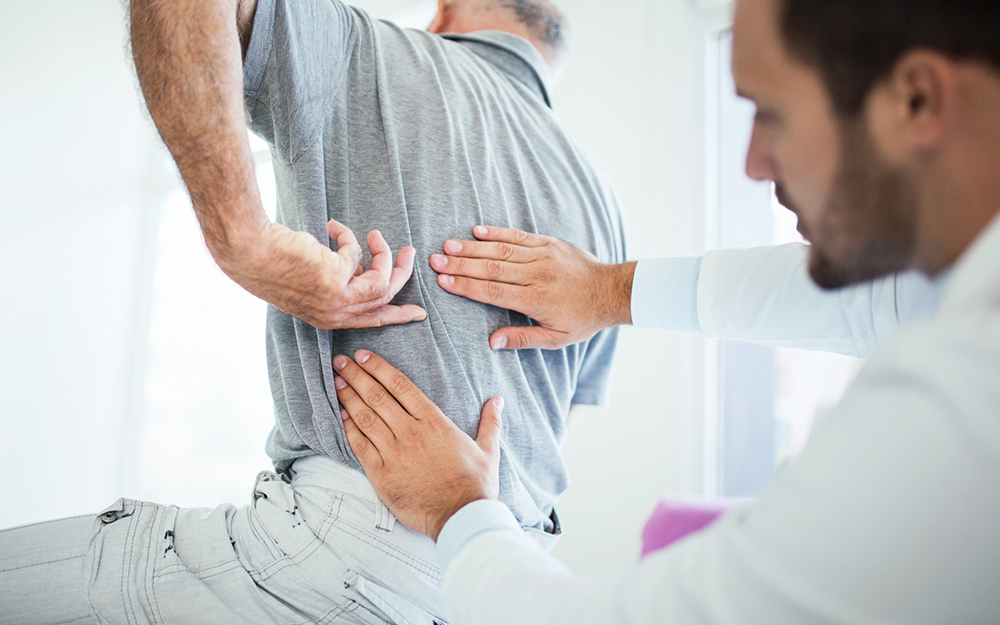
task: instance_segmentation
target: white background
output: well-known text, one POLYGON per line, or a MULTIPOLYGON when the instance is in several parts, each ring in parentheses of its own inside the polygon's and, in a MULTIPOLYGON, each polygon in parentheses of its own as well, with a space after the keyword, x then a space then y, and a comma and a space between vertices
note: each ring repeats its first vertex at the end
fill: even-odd
MULTIPOLYGON (((262 311, 261 304, 231 284, 206 260, 170 256, 170 241, 196 237, 163 150, 143 112, 124 47, 123 10, 119 0, 4 0, 0 30, 0 451, 6 473, 0 483, 0 527, 97 511, 121 495, 183 505, 213 506, 223 501, 246 502, 255 472, 268 466, 262 450, 271 415, 263 363, 263 316, 231 322, 226 306, 262 311), (157 301, 178 279, 188 297, 157 301), (208 310, 199 304, 207 293, 225 302, 208 310), (231 357, 218 359, 219 345, 230 348, 231 357), (188 358, 188 368, 168 364, 188 358)), ((574 59, 554 94, 555 111, 615 183, 629 220, 632 258, 698 253, 705 248, 705 50, 707 34, 726 21, 721 3, 680 0, 565 0, 560 3, 574 30, 574 59)), ((575 411, 565 452, 574 482, 559 508, 567 533, 555 552, 577 572, 603 577, 627 569, 637 558, 641 525, 663 491, 699 492, 702 488, 702 441, 705 386, 704 341, 696 336, 625 329, 610 406, 575 411)), ((433 14, 433 2, 398 0, 362 3, 375 13, 423 24, 433 14)))

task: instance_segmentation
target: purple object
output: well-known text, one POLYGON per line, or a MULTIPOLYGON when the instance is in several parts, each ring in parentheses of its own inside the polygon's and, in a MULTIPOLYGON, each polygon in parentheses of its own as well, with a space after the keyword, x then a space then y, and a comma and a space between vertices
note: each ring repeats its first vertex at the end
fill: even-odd
POLYGON ((661 499, 643 529, 641 558, 650 553, 659 550, 692 533, 700 530, 711 524, 728 509, 747 500, 735 498, 714 498, 667 493, 661 499))

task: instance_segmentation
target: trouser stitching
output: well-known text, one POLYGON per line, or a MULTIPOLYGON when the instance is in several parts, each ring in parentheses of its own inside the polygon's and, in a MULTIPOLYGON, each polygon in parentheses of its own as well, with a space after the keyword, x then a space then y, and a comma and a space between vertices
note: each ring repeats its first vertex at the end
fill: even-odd
POLYGON ((441 573, 437 568, 382 540, 369 534, 366 529, 348 521, 344 520, 340 524, 342 531, 349 534, 371 546, 379 549, 387 555, 425 574, 440 583, 442 579, 441 573))
MULTIPOLYGON (((293 554, 286 554, 282 553, 275 556, 275 561, 262 567, 251 573, 254 579, 261 581, 265 581, 288 566, 296 565, 314 553, 322 546, 326 544, 326 539, 331 529, 339 516, 341 502, 344 494, 337 494, 332 500, 325 517, 314 534, 314 539, 297 552, 293 554)), ((266 529, 261 526, 261 532, 266 533, 266 529)))
POLYGON ((36 566, 40 566, 77 559, 85 556, 86 554, 80 555, 46 561, 44 562, 34 562, 28 565, 9 568, 0 568, 0 573, 4 573, 25 570, 36 566))
POLYGON ((128 521, 126 527, 125 543, 122 550, 121 579, 120 587, 121 595, 127 606, 126 615, 126 621, 130 624, 135 622, 133 618, 134 610, 131 593, 128 592, 126 582, 130 577, 130 568, 128 565, 133 548, 135 524, 133 521, 128 521))
MULTIPOLYGON (((153 517, 151 520, 149 534, 150 543, 146 555, 145 575, 143 579, 143 586, 147 603, 150 607, 152 614, 151 620, 155 623, 162 623, 156 595, 152 587, 154 583, 155 575, 155 563, 154 553, 158 553, 158 549, 154 545, 154 539, 162 525, 163 517, 170 508, 162 508, 158 506, 153 508, 153 517)), ((175 517, 176 519, 176 508, 173 508, 175 517)))

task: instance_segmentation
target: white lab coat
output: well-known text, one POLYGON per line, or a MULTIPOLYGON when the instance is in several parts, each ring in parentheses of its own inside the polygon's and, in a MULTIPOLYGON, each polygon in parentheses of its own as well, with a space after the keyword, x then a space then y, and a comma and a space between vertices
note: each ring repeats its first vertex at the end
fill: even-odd
POLYGON ((759 501, 734 509, 713 526, 643 560, 632 572, 607 585, 575 577, 523 535, 506 509, 497 502, 475 502, 455 515, 439 537, 439 555, 445 565, 444 589, 451 625, 551 625, 797 623, 1000 623, 1000 224, 997 220, 956 265, 943 287, 940 304, 931 317, 892 331, 899 321, 922 317, 935 290, 915 277, 892 278, 838 293, 823 293, 803 282, 802 251, 792 247, 712 253, 703 258, 697 279, 697 323, 713 337, 754 339, 772 344, 826 349, 871 357, 840 404, 814 425, 810 440, 800 457, 785 468, 759 501))

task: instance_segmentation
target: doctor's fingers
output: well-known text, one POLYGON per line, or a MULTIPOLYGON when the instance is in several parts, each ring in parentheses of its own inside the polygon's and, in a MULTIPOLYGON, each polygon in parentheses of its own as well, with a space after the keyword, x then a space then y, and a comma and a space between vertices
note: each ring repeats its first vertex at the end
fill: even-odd
POLYGON ((412 420, 411 416, 381 384, 355 362, 344 356, 336 356, 334 360, 334 367, 343 382, 334 381, 338 397, 360 429, 368 435, 370 430, 378 435, 381 431, 377 421, 382 421, 393 439, 403 432, 412 420))
POLYGON ((504 242, 525 247, 536 247, 546 245, 554 240, 552 237, 528 232, 522 230, 482 225, 478 225, 473 228, 473 233, 476 238, 482 241, 489 241, 504 242))
MULTIPOLYGON (((338 398, 342 408, 341 417, 345 424, 345 433, 348 428, 348 422, 359 430, 364 437, 378 452, 380 457, 395 442, 396 436, 379 415, 364 402, 355 390, 338 377, 335 381, 338 398)), ((356 455, 361 456, 356 451, 356 455)))
POLYGON ((530 281, 533 274, 532 265, 494 260, 486 260, 446 256, 436 254, 431 256, 430 261, 432 268, 438 272, 444 274, 515 284, 524 285, 530 281))
POLYGON ((538 246, 525 246, 513 243, 503 242, 488 242, 461 240, 447 240, 442 247, 443 251, 446 255, 468 258, 477 258, 487 260, 498 260, 506 262, 525 263, 537 260, 548 241, 538 246))
POLYGON ((370 480, 373 474, 377 474, 384 464, 384 459, 378 447, 361 431, 353 420, 347 414, 346 410, 342 410, 343 425, 348 443, 370 480))
POLYGON ((454 276, 443 274, 438 276, 438 283, 442 288, 450 293, 488 304, 513 310, 534 318, 537 296, 536 289, 528 286, 523 286, 488 280, 454 276))
MULTIPOLYGON (((402 408, 406 417, 414 421, 426 421, 426 420, 451 423, 441 410, 405 375, 379 356, 367 350, 357 350, 356 355, 356 363, 373 378, 373 390, 377 392, 380 388, 389 393, 402 408)), ((400 423, 404 426, 412 425, 412 422, 404 420, 400 423)), ((368 398, 367 403, 372 406, 372 401, 368 398)))

